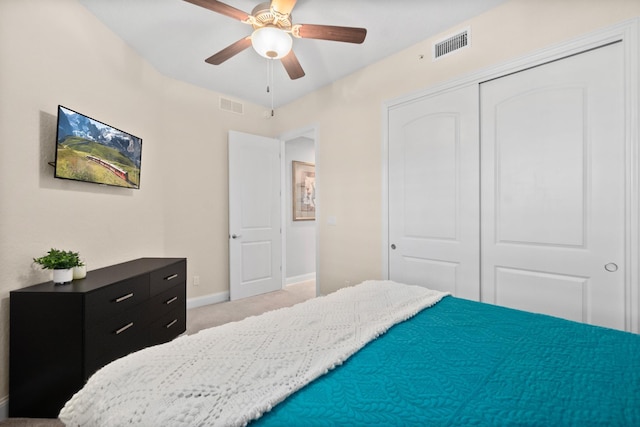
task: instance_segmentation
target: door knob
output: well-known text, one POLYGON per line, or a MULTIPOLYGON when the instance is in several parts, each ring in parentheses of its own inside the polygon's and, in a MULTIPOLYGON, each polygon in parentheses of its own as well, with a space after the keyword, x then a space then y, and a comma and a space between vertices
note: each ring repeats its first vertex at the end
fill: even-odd
POLYGON ((614 272, 618 270, 618 268, 617 264, 613 263, 609 263, 604 266, 604 267, 606 271, 610 272, 614 272))
POLYGON ((396 245, 395 244, 391 244, 391 249, 394 250, 396 249, 396 245))
POLYGON ((232 239, 236 239, 241 237, 241 235, 232 234, 231 237, 232 239))

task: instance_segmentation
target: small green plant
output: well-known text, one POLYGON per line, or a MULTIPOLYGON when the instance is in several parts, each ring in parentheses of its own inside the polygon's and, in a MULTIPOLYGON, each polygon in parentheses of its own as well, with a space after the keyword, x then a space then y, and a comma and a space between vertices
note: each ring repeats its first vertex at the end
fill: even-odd
POLYGON ((59 250, 53 248, 44 256, 32 259, 34 262, 41 265, 43 269, 67 269, 84 265, 82 261, 81 261, 77 252, 59 250))

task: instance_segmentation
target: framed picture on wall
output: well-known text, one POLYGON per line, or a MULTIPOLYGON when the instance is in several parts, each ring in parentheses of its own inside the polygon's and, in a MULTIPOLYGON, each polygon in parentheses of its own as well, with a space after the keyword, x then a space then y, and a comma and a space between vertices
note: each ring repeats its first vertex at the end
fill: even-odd
POLYGON ((293 221, 310 220, 315 220, 315 164, 297 161, 292 161, 292 181, 293 187, 292 195, 293 217, 293 221))

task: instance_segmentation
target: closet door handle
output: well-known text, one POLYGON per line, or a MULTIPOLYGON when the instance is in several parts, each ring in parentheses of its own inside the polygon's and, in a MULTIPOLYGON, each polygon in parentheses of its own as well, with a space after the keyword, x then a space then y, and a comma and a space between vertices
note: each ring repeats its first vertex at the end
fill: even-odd
POLYGON ((395 250, 396 249, 396 245, 395 244, 391 244, 391 246, 390 246, 392 250, 395 250))
POLYGON ((614 272, 618 270, 618 268, 617 264, 613 263, 609 263, 604 266, 604 267, 606 271, 610 272, 614 272))

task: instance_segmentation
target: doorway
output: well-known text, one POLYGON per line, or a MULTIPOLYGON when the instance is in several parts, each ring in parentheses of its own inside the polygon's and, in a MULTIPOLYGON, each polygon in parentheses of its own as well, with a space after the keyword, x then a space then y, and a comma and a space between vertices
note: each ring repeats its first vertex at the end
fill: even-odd
POLYGON ((315 217, 317 213, 317 194, 315 170, 316 162, 316 135, 315 128, 297 131, 281 137, 282 142, 283 196, 282 206, 283 254, 283 283, 285 287, 313 283, 317 293, 316 273, 317 257, 317 229, 315 217), (301 190, 294 187, 294 163, 299 167, 304 167, 303 172, 306 178, 306 187, 301 190), (305 216, 295 212, 294 199, 298 198, 304 192, 303 200, 297 200, 305 208, 305 216))
POLYGON ((319 285, 316 274, 318 233, 315 218, 318 212, 319 200, 315 166, 317 146, 316 127, 286 133, 275 139, 233 131, 229 131, 229 236, 230 296, 231 300, 257 295, 281 289, 287 286, 303 283, 313 288, 317 296, 319 285), (293 195, 292 166, 294 162, 303 162, 307 167, 305 184, 313 191, 307 193, 307 212, 304 220, 293 219, 293 195))

